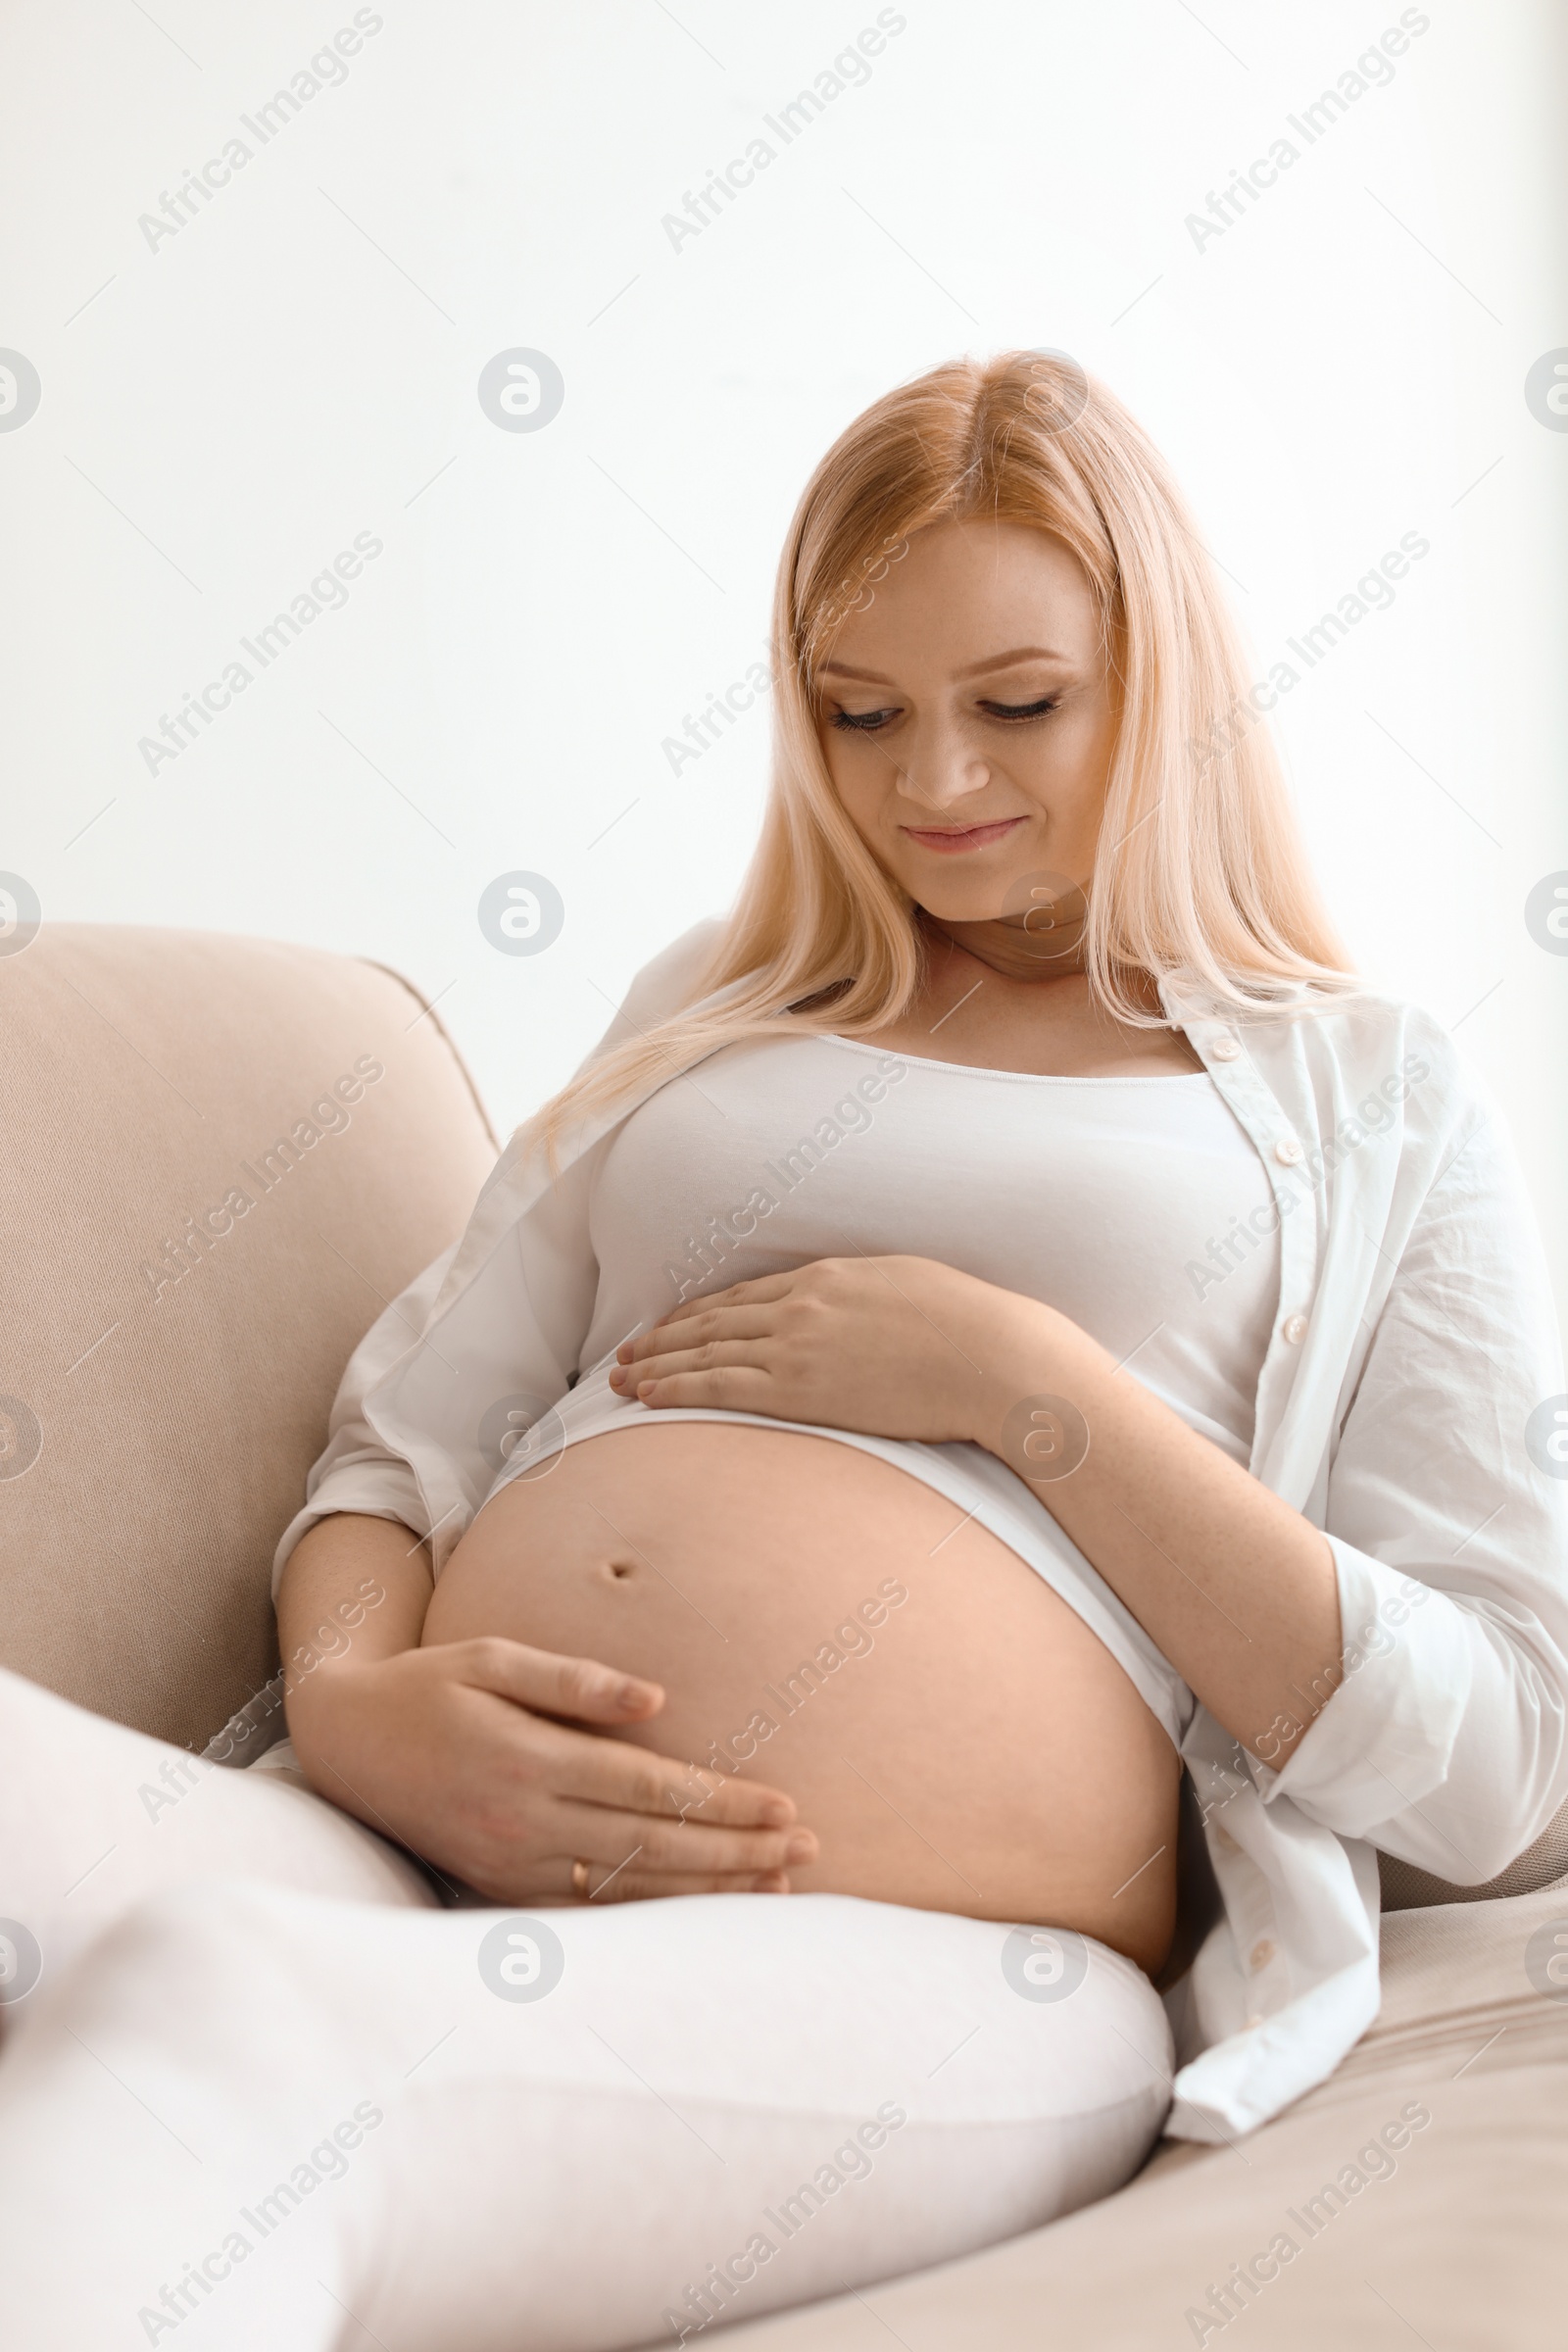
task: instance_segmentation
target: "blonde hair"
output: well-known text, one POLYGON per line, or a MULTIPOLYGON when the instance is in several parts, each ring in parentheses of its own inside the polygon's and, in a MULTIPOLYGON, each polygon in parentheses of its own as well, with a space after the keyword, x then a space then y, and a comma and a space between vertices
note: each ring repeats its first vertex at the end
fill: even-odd
POLYGON ((683 1009, 597 1058, 527 1121, 522 1137, 545 1142, 553 1166, 562 1131, 719 1046, 774 1029, 788 1008, 832 991, 831 1003, 796 1014, 791 1029, 871 1033, 896 1020, 918 990, 925 953, 912 900, 874 858, 841 806, 818 742, 814 674, 844 617, 868 601, 914 532, 941 520, 1003 519, 1051 532, 1072 551, 1093 585, 1121 708, 1083 935, 1083 962, 1093 994, 1114 1018, 1142 1027, 1169 1025, 1149 1004, 1149 983, 1173 980, 1236 1018, 1301 1011, 1354 985, 1315 888, 1273 748, 1250 701, 1247 665, 1209 559, 1164 461, 1124 406, 1062 355, 1024 351, 942 366, 876 402, 851 424, 822 459, 801 498, 780 562, 772 612, 774 767, 760 837, 735 906, 689 1002, 723 994, 701 1009, 683 1009))

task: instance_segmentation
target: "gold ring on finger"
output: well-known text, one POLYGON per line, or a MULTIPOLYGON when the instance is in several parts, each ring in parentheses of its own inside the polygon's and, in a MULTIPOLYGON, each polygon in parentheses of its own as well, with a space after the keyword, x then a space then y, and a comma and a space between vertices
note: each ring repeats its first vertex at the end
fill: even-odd
POLYGON ((576 1858, 572 1862, 570 1880, 572 1892, 579 1898, 586 1898, 590 1897, 589 1873, 589 1862, 582 1858, 576 1858))

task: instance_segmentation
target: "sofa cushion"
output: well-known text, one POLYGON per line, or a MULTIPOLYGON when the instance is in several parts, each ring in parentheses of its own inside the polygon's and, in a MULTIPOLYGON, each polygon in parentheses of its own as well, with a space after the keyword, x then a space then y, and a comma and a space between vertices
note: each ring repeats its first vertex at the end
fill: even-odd
POLYGON ((495 1150, 473 1088, 434 1016, 406 983, 379 967, 307 948, 200 933, 58 924, 0 961, 6 1172, 0 1221, 8 1307, 0 1343, 0 1662, 103 1714, 198 1749, 270 1676, 277 1659, 269 1583, 272 1546, 299 1502, 345 1359, 383 1304, 460 1233, 495 1150))
POLYGON ((1331 2080, 1233 2149, 1167 2142, 1127 2189, 1063 2221, 962 2261, 724 2333, 727 2352, 940 2352, 981 2344, 990 2352, 1147 2351, 1151 2345, 1249 2345, 1262 2352, 1377 2352, 1403 2344, 1557 2352, 1562 2342, 1568 2257, 1561 2217, 1568 2198, 1568 1887, 1516 1898, 1398 1913, 1384 1923, 1384 2010, 1331 2080))

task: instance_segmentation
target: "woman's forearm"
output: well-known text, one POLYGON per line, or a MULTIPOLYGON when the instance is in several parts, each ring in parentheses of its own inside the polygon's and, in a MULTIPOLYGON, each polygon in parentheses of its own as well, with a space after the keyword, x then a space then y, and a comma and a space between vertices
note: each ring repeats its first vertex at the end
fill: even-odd
POLYGON ((1281 1769, 1341 1678, 1343 1643, 1334 1554, 1323 1533, 1183 1421, 1068 1319, 1034 1301, 1015 1297, 1000 1322, 997 1352, 986 1364, 982 1425, 967 1432, 1018 1472, 1221 1724, 1253 1753, 1281 1769))
POLYGON ((307 1722, 334 1665, 351 1658, 362 1665, 387 1659, 418 1644, 433 1587, 428 1548, 402 1522, 352 1513, 334 1513, 308 1530, 286 1562, 277 1600, 279 1642, 285 1676, 285 1702, 292 1732, 307 1722))

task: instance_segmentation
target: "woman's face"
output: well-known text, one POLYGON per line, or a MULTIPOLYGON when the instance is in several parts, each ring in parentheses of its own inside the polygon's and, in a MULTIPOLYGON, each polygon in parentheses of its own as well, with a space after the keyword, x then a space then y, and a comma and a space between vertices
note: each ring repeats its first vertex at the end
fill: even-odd
POLYGON ((829 770, 847 812, 880 864, 947 927, 1006 925, 1036 967, 1055 954, 1070 961, 1082 921, 1081 890, 1093 868, 1117 723, 1117 708, 1094 592, 1078 561, 1060 539, 1013 522, 943 522, 916 533, 865 607, 847 615, 819 672, 818 729, 829 770))

